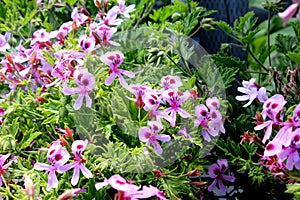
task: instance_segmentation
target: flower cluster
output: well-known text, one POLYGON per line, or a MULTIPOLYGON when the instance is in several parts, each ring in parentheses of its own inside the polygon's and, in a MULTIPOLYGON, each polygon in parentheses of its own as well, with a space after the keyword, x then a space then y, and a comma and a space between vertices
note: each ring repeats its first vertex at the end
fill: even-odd
POLYGON ((75 140, 72 145, 72 151, 74 158, 74 162, 66 164, 70 158, 70 154, 66 148, 62 146, 60 141, 56 141, 52 144, 48 150, 47 156, 48 162, 49 160, 50 165, 42 163, 35 163, 34 169, 39 170, 44 170, 48 172, 48 181, 47 190, 49 191, 53 188, 58 188, 58 180, 56 174, 56 172, 60 173, 64 173, 74 167, 74 172, 70 183, 74 186, 78 183, 80 175, 80 170, 86 178, 92 178, 93 176, 91 172, 84 166, 85 160, 82 154, 85 148, 86 148, 87 142, 80 140, 75 140))
POLYGON ((219 133, 220 132, 225 133, 224 124, 224 120, 223 122, 222 116, 219 110, 220 106, 220 104, 217 98, 215 97, 213 98, 208 98, 206 101, 206 106, 202 104, 198 105, 195 109, 195 113, 197 117, 197 119, 194 123, 195 126, 201 126, 202 128, 202 135, 205 140, 209 142, 211 141, 211 136, 216 137, 219 133), (209 107, 210 111, 207 111, 209 107))
MULTIPOLYGON (((73 107, 76 111, 81 108, 84 98, 86 103, 86 107, 91 107, 92 102, 89 96, 95 87, 95 76, 82 66, 85 62, 87 54, 91 54, 101 47, 106 48, 112 45, 119 45, 111 40, 112 36, 117 30, 116 26, 121 24, 123 20, 119 17, 129 18, 129 13, 133 11, 135 6, 133 5, 126 7, 124 1, 118 0, 119 5, 112 8, 105 13, 98 14, 94 20, 90 17, 83 13, 79 13, 77 8, 74 9, 71 15, 72 20, 62 24, 58 30, 47 32, 44 28, 34 32, 30 44, 30 48, 27 49, 20 43, 16 51, 7 56, 0 62, 3 67, 0 71, 1 79, 7 84, 12 92, 21 87, 27 90, 35 90, 41 86, 45 92, 48 88, 61 85, 64 95, 68 95, 79 94, 75 102, 73 107), (78 34, 78 40, 76 45, 71 46, 69 40, 73 40, 74 35, 70 32, 78 34), (67 86, 73 78, 78 88, 68 88, 67 86), (82 33, 87 31, 89 34, 82 33)), ((110 67, 109 73, 110 75, 105 84, 111 84, 115 76, 119 77, 122 86, 126 86, 126 82, 122 78, 121 73, 131 77, 135 75, 131 72, 119 69, 124 57, 121 52, 108 52, 99 58, 110 67), (114 59, 112 54, 117 54, 114 59)), ((9 48, 8 40, 11 35, 7 34, 4 36, 0 34, 0 51, 4 51, 9 48)), ((96 5, 100 5, 95 2, 96 5)))
POLYGON ((298 151, 300 147, 299 138, 300 140, 300 103, 295 107, 291 116, 286 117, 286 121, 284 121, 284 106, 288 103, 281 94, 275 94, 269 98, 265 95, 266 89, 257 85, 254 83, 255 79, 251 79, 250 81, 243 81, 243 87, 238 90, 247 94, 244 96, 237 97, 238 100, 250 100, 248 104, 257 98, 264 104, 261 112, 257 118, 256 125, 253 130, 264 130, 264 136, 261 143, 266 144, 263 158, 262 156, 262 164, 268 168, 274 175, 283 175, 283 170, 288 169, 286 170, 300 169, 300 159, 298 151), (273 135, 274 131, 277 134, 273 135))

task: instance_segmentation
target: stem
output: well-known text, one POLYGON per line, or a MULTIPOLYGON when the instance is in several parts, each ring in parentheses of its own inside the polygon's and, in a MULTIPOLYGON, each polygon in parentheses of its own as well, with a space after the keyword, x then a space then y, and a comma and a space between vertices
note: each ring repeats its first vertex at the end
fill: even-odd
POLYGON ((268 10, 268 27, 267 38, 268 42, 267 40, 268 44, 268 52, 269 62, 269 66, 270 66, 272 65, 271 60, 271 54, 270 50, 271 52, 270 45, 270 28, 271 16, 271 12, 272 11, 268 10))
POLYGON ((201 28, 201 23, 198 28, 191 34, 189 36, 191 39, 201 28))
POLYGON ((261 63, 258 59, 249 48, 248 46, 246 49, 255 61, 266 71, 268 71, 268 69, 262 64, 264 63, 261 63))

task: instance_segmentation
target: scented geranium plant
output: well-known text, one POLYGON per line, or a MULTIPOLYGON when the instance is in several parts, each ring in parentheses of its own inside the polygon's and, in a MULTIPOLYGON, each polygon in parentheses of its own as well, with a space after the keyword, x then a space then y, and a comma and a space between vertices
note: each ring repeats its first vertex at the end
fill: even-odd
MULTIPOLYGON (((291 23, 295 31, 295 35, 278 34, 273 45, 271 41, 266 43, 267 54, 262 54, 255 48, 259 39, 259 30, 263 30, 263 24, 256 28, 254 13, 249 13, 237 20, 232 27, 221 21, 216 22, 210 16, 214 11, 209 11, 192 1, 176 1, 155 11, 155 1, 95 1, 39 1, 27 4, 33 11, 24 8, 23 4, 0 3, 5 9, 20 10, 24 15, 10 17, 14 20, 10 26, 5 22, 0 28, 4 33, 0 36, 1 68, 0 73, 1 81, 0 194, 3 199, 114 199, 122 200, 147 199, 214 199, 218 196, 245 199, 251 190, 256 189, 259 195, 281 198, 285 189, 282 185, 288 185, 290 193, 296 193, 300 160, 298 152, 300 135, 299 128, 298 54, 299 24, 291 23), (218 26, 237 40, 240 46, 249 52, 249 65, 229 55, 229 45, 224 45, 218 54, 208 55, 201 46, 190 38, 201 29, 213 30, 218 26), (239 73, 241 77, 241 86, 236 89, 241 93, 235 97, 225 95, 239 73), (268 191, 264 193, 258 189, 262 184, 267 185, 268 191), (272 193, 276 187, 283 188, 276 194, 272 193)), ((279 3, 266 2, 265 8, 270 12, 280 12, 279 17, 283 18, 282 27, 290 25, 288 20, 298 7, 298 1, 282 13, 279 3)))

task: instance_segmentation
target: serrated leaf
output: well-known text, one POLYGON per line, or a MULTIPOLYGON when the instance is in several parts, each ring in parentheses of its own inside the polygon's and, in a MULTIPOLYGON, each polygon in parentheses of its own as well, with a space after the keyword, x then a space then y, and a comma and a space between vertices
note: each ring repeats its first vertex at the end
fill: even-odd
POLYGON ((291 51, 293 51, 294 47, 294 37, 293 37, 289 35, 278 34, 276 37, 275 42, 276 48, 277 46, 277 51, 281 53, 285 54, 291 51))
POLYGON ((216 25, 223 30, 226 34, 231 35, 229 34, 233 33, 233 30, 231 26, 225 22, 223 21, 218 21, 220 22, 215 22, 216 25))

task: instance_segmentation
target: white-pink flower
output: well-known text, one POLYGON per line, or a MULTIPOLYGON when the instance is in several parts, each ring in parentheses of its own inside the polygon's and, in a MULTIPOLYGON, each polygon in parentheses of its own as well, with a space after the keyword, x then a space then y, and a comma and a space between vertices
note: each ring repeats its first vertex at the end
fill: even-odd
POLYGON ((151 129, 148 127, 143 127, 140 129, 138 134, 139 136, 140 141, 145 142, 147 146, 153 145, 155 151, 158 155, 162 154, 163 151, 158 141, 158 140, 160 141, 167 142, 171 140, 171 138, 169 135, 163 134, 158 134, 163 128, 161 123, 156 121, 149 121, 148 124, 151 128, 151 129))
POLYGON ((132 78, 136 75, 132 72, 130 72, 119 68, 122 63, 123 63, 124 57, 123 53, 119 51, 114 51, 112 52, 108 52, 100 56, 100 60, 104 63, 108 65, 110 67, 109 72, 109 77, 105 80, 105 84, 107 85, 111 85, 115 78, 118 77, 119 79, 120 84, 125 88, 128 88, 128 85, 122 75, 124 75, 128 77, 132 78))
POLYGON ((71 169, 74 168, 74 172, 71 180, 71 184, 74 186, 78 183, 80 175, 80 170, 86 178, 92 178, 93 176, 91 172, 84 166, 85 161, 82 156, 84 150, 85 150, 87 143, 87 141, 77 140, 73 142, 72 147, 72 152, 74 156, 74 162, 72 163, 67 164, 58 168, 58 172, 62 173, 71 169))
POLYGON ((91 99, 89 96, 89 92, 93 90, 95 86, 95 80, 94 75, 88 72, 87 73, 87 69, 79 69, 74 71, 74 77, 75 83, 80 87, 76 88, 65 88, 63 89, 63 93, 66 95, 79 94, 78 98, 77 98, 73 107, 76 110, 80 109, 82 105, 84 97, 86 101, 86 107, 91 107, 92 101, 91 103, 91 99))

